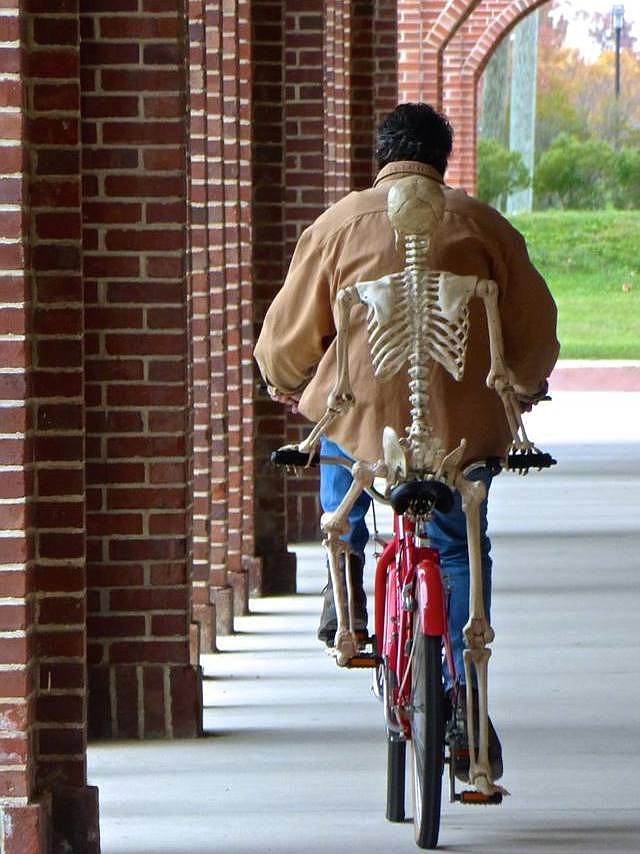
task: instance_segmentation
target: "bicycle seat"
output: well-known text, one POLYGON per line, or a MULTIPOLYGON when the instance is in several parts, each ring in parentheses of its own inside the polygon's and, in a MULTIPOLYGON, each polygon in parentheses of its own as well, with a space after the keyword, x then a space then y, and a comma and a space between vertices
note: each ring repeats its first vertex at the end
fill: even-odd
POLYGON ((393 488, 389 496, 390 502, 396 514, 401 515, 410 509, 415 515, 427 515, 434 508, 444 513, 448 513, 452 509, 454 500, 453 492, 446 484, 436 480, 408 480, 393 488))

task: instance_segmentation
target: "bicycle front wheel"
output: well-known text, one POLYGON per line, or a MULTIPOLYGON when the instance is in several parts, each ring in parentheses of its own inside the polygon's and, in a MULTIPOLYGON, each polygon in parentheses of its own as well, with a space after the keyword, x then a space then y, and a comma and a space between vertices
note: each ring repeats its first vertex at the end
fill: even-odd
POLYGON ((437 846, 440 823, 442 780, 444 765, 444 693, 442 677, 442 637, 425 636, 421 631, 419 620, 416 613, 413 643, 411 706, 411 763, 415 837, 418 847, 432 850, 437 846))

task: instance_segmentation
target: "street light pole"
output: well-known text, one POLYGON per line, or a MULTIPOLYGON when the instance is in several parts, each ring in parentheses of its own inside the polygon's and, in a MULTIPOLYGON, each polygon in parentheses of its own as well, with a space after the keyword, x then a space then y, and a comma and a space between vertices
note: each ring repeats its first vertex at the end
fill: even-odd
POLYGON ((624 21, 624 5, 615 5, 612 10, 613 28, 615 31, 615 93, 616 99, 619 99, 620 93, 620 60, 621 38, 624 21))
POLYGON ((614 116, 614 146, 616 150, 619 148, 620 136, 620 86, 621 82, 620 63, 621 35, 624 22, 624 5, 614 5, 612 11, 612 22, 615 33, 615 93, 614 116))

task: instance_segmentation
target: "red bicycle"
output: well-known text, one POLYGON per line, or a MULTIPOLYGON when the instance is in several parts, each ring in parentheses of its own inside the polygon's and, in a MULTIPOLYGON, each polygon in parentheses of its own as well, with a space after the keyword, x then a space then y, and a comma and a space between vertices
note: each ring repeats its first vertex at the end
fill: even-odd
MULTIPOLYGON (((446 601, 440 569, 438 552, 429 545, 427 524, 434 509, 446 513, 453 505, 453 492, 448 484, 431 476, 401 481, 386 498, 374 488, 368 489, 373 498, 391 505, 394 512, 394 530, 390 541, 377 540, 384 546, 376 565, 374 590, 375 632, 342 666, 375 668, 374 691, 383 702, 387 743, 387 792, 386 819, 401 823, 405 818, 406 746, 410 745, 410 771, 415 837, 418 847, 432 849, 437 847, 440 825, 442 782, 445 764, 448 768, 450 800, 466 804, 499 804, 503 800, 501 791, 485 794, 475 789, 456 792, 456 763, 473 748, 473 735, 470 746, 466 744, 465 722, 456 720, 456 697, 452 702, 445 696, 443 668, 447 668, 450 684, 457 685, 457 676, 449 640, 446 601)), ((475 463, 464 470, 465 477, 477 466, 491 466, 497 474, 503 467, 526 472, 530 467, 545 468, 555 463, 551 456, 537 451, 513 456, 502 462, 496 458, 475 463)), ((298 467, 325 463, 352 468, 344 458, 305 455, 290 446, 273 453, 272 459, 275 464, 298 467)), ((349 598, 350 583, 347 575, 347 593, 349 598)))

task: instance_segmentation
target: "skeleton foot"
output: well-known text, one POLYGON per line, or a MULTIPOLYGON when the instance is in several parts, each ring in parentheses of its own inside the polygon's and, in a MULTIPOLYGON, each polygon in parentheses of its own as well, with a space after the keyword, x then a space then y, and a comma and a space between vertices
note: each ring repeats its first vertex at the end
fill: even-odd
POLYGON ((333 654, 336 659, 337 666, 346 666, 351 659, 358 654, 358 643, 353 633, 348 629, 338 627, 336 634, 333 654))

